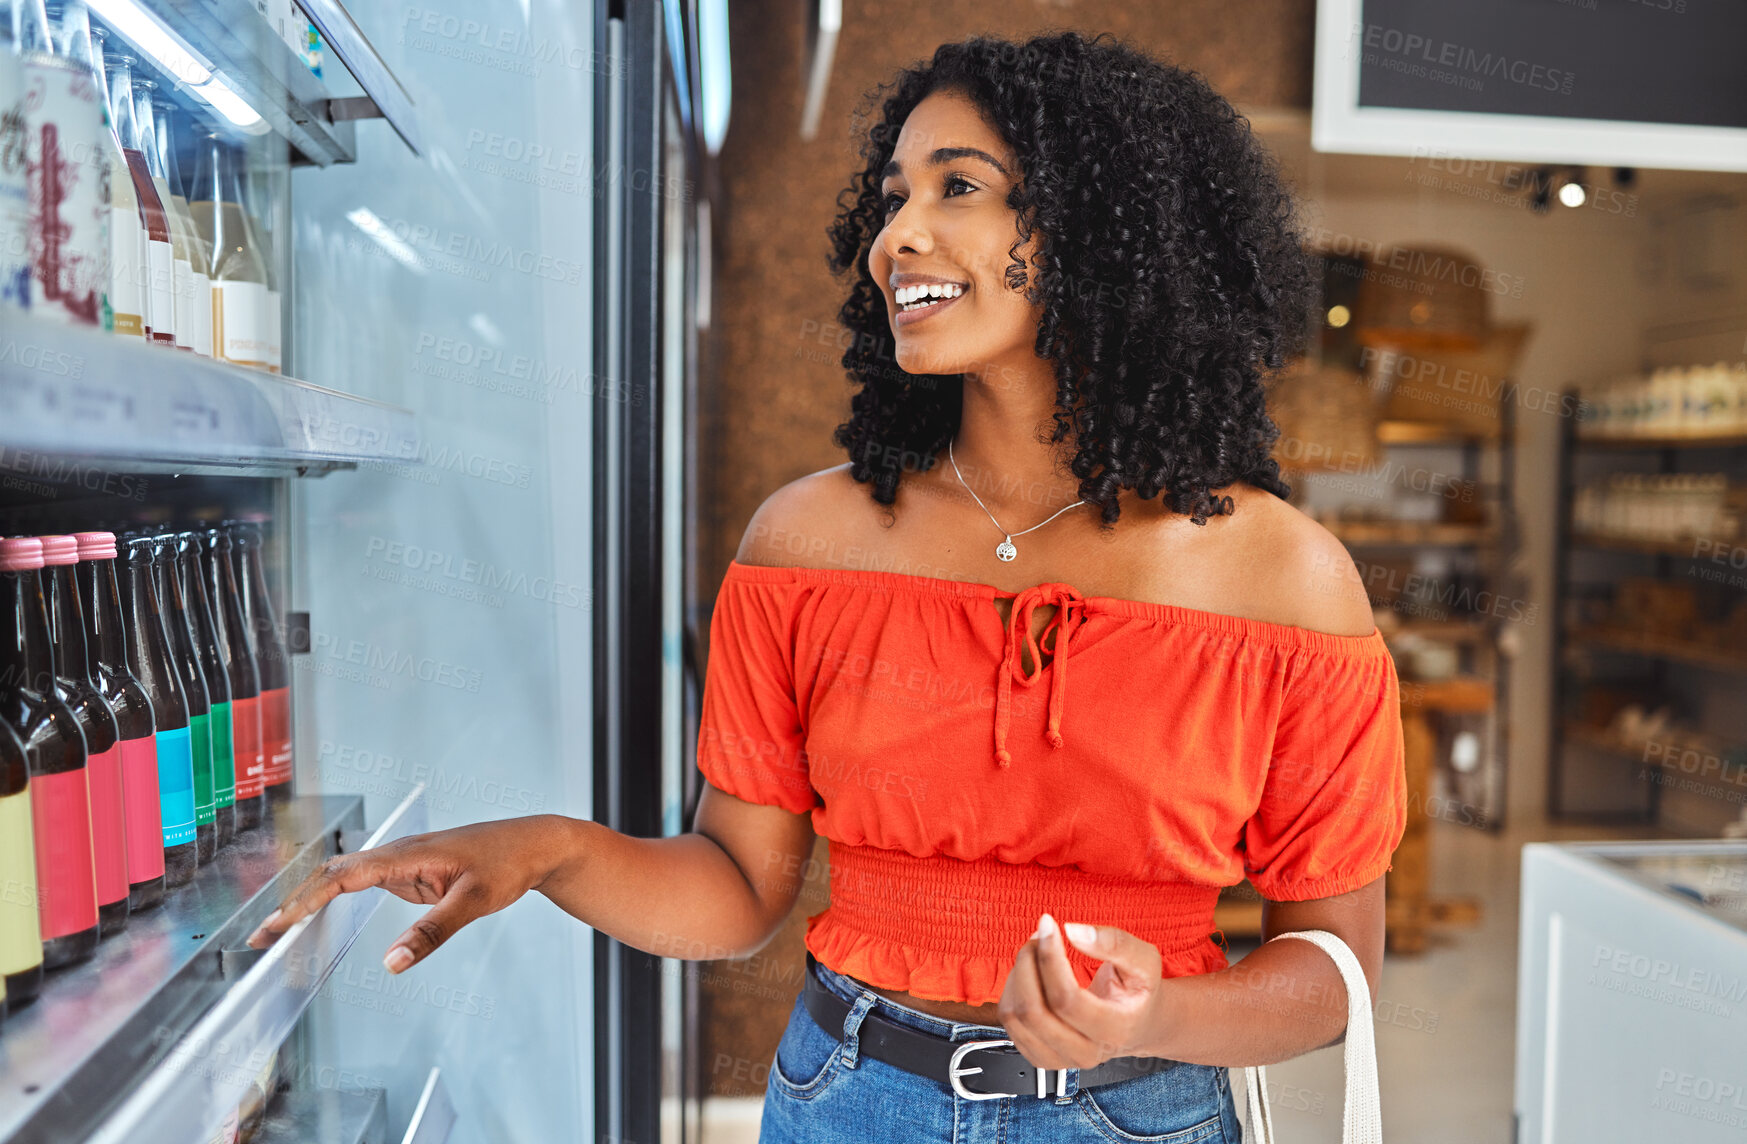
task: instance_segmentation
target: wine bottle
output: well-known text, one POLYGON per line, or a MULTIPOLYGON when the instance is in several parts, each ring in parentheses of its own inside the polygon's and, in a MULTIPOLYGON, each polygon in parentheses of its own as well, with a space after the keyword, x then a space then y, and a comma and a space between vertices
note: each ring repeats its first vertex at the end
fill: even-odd
POLYGON ((153 714, 166 888, 174 888, 189 883, 197 869, 197 847, 192 750, 187 702, 170 650, 168 633, 153 566, 155 539, 147 534, 128 534, 124 538, 125 575, 122 595, 128 667, 148 696, 153 714))
POLYGON ((216 823, 209 692, 194 644, 191 620, 177 564, 179 535, 166 532, 155 537, 154 564, 173 665, 178 673, 186 703, 190 727, 191 763, 194 785, 199 865, 210 864, 216 853, 216 823))
POLYGON ((154 102, 158 148, 165 175, 165 183, 171 192, 166 204, 168 210, 180 219, 189 250, 193 303, 191 317, 193 351, 201 356, 213 357, 211 281, 209 275, 212 249, 199 233, 186 197, 188 186, 183 176, 176 140, 178 136, 175 127, 181 113, 170 103, 161 99, 154 102))
POLYGON ((202 550, 204 546, 202 530, 178 533, 177 560, 196 653, 208 693, 213 774, 213 796, 217 847, 221 849, 231 842, 236 832, 232 695, 219 642, 218 625, 209 602, 202 550))
POLYGON ((117 546, 113 532, 78 532, 80 562, 75 570, 86 619, 89 672, 117 719, 120 741, 130 914, 162 904, 165 887, 165 854, 153 706, 142 685, 129 668, 128 645, 116 568, 117 546))
POLYGON ((219 644, 231 695, 233 756, 236 787, 237 830, 241 831, 259 826, 264 816, 265 760, 262 737, 259 676, 253 639, 248 627, 229 534, 222 528, 207 529, 205 553, 209 594, 217 621, 219 644))
POLYGON ((0 539, 0 679, 0 718, 10 725, 24 745, 29 768, 39 916, 45 971, 86 960, 96 951, 100 933, 92 842, 86 744, 76 716, 58 694, 54 652, 42 583, 43 553, 37 538, 0 539))
POLYGON ((124 802, 119 729, 114 713, 92 678, 87 643, 87 623, 75 576, 80 546, 75 536, 39 536, 43 548, 59 697, 71 708, 86 742, 92 845, 101 936, 107 937, 126 928, 129 911, 129 883, 127 875, 124 802))
POLYGON ((175 346, 174 255, 165 207, 155 187, 142 146, 140 125, 137 120, 138 103, 134 91, 133 56, 119 52, 108 59, 112 112, 139 205, 147 242, 144 288, 146 339, 154 345, 175 346))
POLYGON ((105 49, 106 33, 99 29, 91 29, 92 53, 109 128, 105 142, 109 172, 109 225, 110 261, 105 302, 111 331, 134 338, 145 337, 144 269, 149 260, 143 219, 127 161, 120 144, 113 102, 110 94, 105 49))
POLYGON ((194 352, 197 335, 198 315, 192 266, 196 255, 192 221, 185 220, 176 207, 173 191, 168 181, 162 146, 156 120, 156 82, 136 75, 134 80, 135 120, 138 127, 140 144, 153 185, 164 208, 172 251, 172 301, 174 309, 175 348, 188 352, 194 352))
POLYGON ((24 138, 24 100, 23 65, 9 12, 0 21, 0 138, 5 144, 0 146, 0 311, 27 311, 30 299, 30 190, 24 138))
POLYGON ((212 261, 209 272, 213 293, 214 357, 236 364, 265 369, 269 366, 268 278, 260 257, 260 246, 243 207, 237 170, 240 160, 217 135, 208 135, 202 143, 194 193, 198 197, 189 203, 198 230, 211 245, 212 261))
POLYGON ((240 522, 232 532, 245 612, 255 645, 261 692, 261 720, 267 797, 272 804, 289 800, 293 794, 293 739, 291 715, 290 665, 277 616, 268 592, 261 550, 262 540, 260 527, 252 522, 240 522))
POLYGON ((24 746, 10 726, 0 720, 0 983, 0 996, 13 1011, 39 996, 43 975, 43 955, 38 914, 34 843, 27 758, 24 746))

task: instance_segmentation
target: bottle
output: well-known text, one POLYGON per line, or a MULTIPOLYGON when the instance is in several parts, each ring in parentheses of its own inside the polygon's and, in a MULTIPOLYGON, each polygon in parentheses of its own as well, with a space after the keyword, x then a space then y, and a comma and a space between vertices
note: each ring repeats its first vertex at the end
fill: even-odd
POLYGON ((195 199, 189 203, 198 230, 211 246, 212 260, 209 270, 213 294, 213 337, 215 357, 235 364, 267 369, 270 330, 267 306, 267 274, 260 258, 260 246, 243 208, 237 168, 240 161, 216 134, 203 139, 196 178, 195 199))
POLYGON ((24 94, 23 117, 30 200, 29 238, 31 277, 29 309, 42 319, 99 326, 108 272, 108 162, 103 145, 104 113, 88 60, 89 24, 73 46, 65 37, 57 44, 42 0, 13 0, 13 26, 24 94), (71 57, 67 49, 75 46, 88 58, 71 57))
POLYGON ((29 770, 37 885, 37 901, 45 971, 86 960, 96 951, 99 932, 85 741, 74 713, 57 693, 55 660, 41 578, 43 547, 36 538, 0 539, 0 680, 0 718, 9 724, 24 744, 29 770))
POLYGON ((154 184, 142 146, 141 126, 138 122, 133 70, 134 57, 119 52, 108 59, 112 114, 140 208, 147 249, 143 291, 145 304, 144 323, 147 341, 157 346, 175 346, 174 255, 166 210, 154 184))
POLYGON ((273 219, 272 170, 266 167, 249 171, 248 177, 242 177, 240 162, 238 192, 264 274, 265 298, 263 302, 266 333, 266 364, 269 372, 282 373, 282 313, 281 268, 275 254, 275 229, 271 224, 273 219))
POLYGON ((218 642, 231 694, 233 761, 236 789, 237 831, 259 827, 264 817, 265 760, 262 737, 259 676, 254 645, 243 608, 243 595, 232 554, 231 536, 221 527, 206 530, 205 560, 208 595, 213 605, 219 636, 218 642))
POLYGON ((236 786, 234 777, 233 708, 228 675, 220 648, 217 620, 210 605, 203 559, 203 533, 197 530, 177 534, 177 562, 195 650, 208 694, 213 774, 214 817, 217 848, 222 849, 232 841, 236 832, 235 809, 236 786))
POLYGON ((239 522, 232 530, 234 553, 243 599, 243 607, 255 645, 260 685, 262 738, 265 757, 265 780, 267 797, 274 804, 292 798, 293 756, 289 660, 271 599, 268 594, 261 552, 261 530, 253 522, 239 522))
POLYGON ((116 569, 116 536, 108 531, 75 533, 81 559, 75 570, 86 623, 89 673, 116 717, 120 742, 130 914, 154 907, 162 903, 165 887, 165 853, 153 708, 144 688, 129 668, 128 646, 116 569))
POLYGON ((165 887, 174 888, 190 882, 198 866, 191 736, 186 698, 171 655, 168 632, 153 566, 154 538, 143 534, 127 534, 124 539, 125 575, 122 594, 128 668, 148 696, 153 714, 159 788, 160 826, 163 835, 165 887))
POLYGON ((23 64, 13 32, 13 13, 0 7, 0 312, 22 312, 28 310, 30 295, 30 256, 29 252, 30 196, 24 122, 23 64))
POLYGON ((155 537, 154 565, 172 661, 182 686, 189 719, 199 865, 210 864, 216 853, 216 822, 211 727, 210 695, 195 647, 187 599, 184 595, 178 565, 179 537, 168 532, 155 537))
POLYGON ((164 162, 162 144, 156 121, 155 81, 136 75, 134 79, 135 116, 141 148, 155 189, 164 207, 172 252, 172 300, 174 315, 174 346, 181 351, 193 352, 196 336, 195 294, 192 268, 196 247, 191 241, 192 225, 190 220, 186 223, 176 208, 173 191, 167 179, 167 169, 164 162))
POLYGON ((24 746, 10 726, 0 720, 0 983, 0 996, 13 1011, 39 996, 43 974, 43 955, 38 914, 34 842, 27 758, 24 746))
POLYGON ((126 157, 121 148, 108 80, 104 45, 107 33, 100 29, 91 29, 92 55, 109 129, 105 143, 109 167, 109 227, 110 259, 105 302, 107 327, 119 335, 144 338, 144 268, 148 260, 144 226, 126 157))
POLYGON ((87 623, 75 576, 80 544, 74 536, 39 536, 43 548, 59 697, 72 709, 86 743, 92 845, 101 936, 107 937, 126 928, 129 911, 129 882, 127 877, 125 823, 119 728, 113 712, 93 680, 86 640, 87 623))
POLYGON ((165 183, 171 193, 166 205, 172 215, 180 221, 189 254, 192 304, 190 313, 191 343, 194 353, 206 357, 212 357, 212 321, 211 284, 208 272, 211 258, 210 246, 201 236, 195 224, 186 196, 188 187, 183 177, 174 128, 180 113, 170 102, 161 99, 154 102, 156 130, 160 160, 165 172, 165 183))

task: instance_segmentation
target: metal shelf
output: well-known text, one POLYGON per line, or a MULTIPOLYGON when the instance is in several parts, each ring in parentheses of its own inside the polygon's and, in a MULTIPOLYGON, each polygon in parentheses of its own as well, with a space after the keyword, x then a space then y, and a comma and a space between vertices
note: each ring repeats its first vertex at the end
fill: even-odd
POLYGON ((318 1141, 328 1144, 390 1144, 386 1116, 385 1089, 371 1089, 361 1092, 345 1092, 330 1090, 289 1092, 272 1100, 260 1128, 253 1138, 253 1144, 307 1144, 318 1141))
MULTIPOLYGON (((12 316, 0 336, 0 449, 95 460, 131 471, 205 472, 246 476, 317 474, 371 460, 410 462, 419 456, 416 428, 412 411, 326 389, 284 376, 236 366, 89 328, 12 316)), ((7 467, 18 475, 31 475, 36 469, 13 457, 7 467)))
MULTIPOLYGON (((365 93, 362 97, 334 99, 325 80, 317 78, 257 10, 253 0, 140 0, 143 7, 172 29, 264 119, 266 127, 285 139, 303 162, 323 166, 356 159, 354 119, 383 116, 415 154, 421 153, 421 135, 411 99, 338 0, 310 0, 301 6, 322 34, 325 48, 365 93)), ((217 115, 176 76, 154 66, 164 91, 232 137, 248 134, 217 115)), ((133 44, 143 63, 156 63, 144 44, 133 44)), ((126 40, 124 29, 114 30, 126 40)))
POLYGON ((361 845, 364 804, 359 796, 298 798, 277 808, 269 825, 243 835, 188 885, 169 891, 162 907, 131 916, 126 930, 104 941, 93 960, 50 973, 38 1000, 10 1017, 0 1034, 0 1135, 7 1144, 66 1144, 71 1141, 205 1140, 215 1125, 206 1121, 239 1104, 269 1051, 280 1045, 382 899, 382 890, 344 896, 290 929, 265 953, 248 949, 245 938, 294 885, 325 858, 343 850, 367 848, 424 829, 422 785, 361 845))

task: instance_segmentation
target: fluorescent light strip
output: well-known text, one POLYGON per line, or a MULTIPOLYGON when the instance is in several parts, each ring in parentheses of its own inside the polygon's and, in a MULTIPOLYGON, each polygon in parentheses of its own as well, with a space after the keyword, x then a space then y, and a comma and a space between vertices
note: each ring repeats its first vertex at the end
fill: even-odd
POLYGON ((239 128, 256 133, 267 130, 264 119, 221 77, 216 75, 199 55, 154 15, 134 0, 88 0, 89 7, 182 88, 208 104, 239 128))

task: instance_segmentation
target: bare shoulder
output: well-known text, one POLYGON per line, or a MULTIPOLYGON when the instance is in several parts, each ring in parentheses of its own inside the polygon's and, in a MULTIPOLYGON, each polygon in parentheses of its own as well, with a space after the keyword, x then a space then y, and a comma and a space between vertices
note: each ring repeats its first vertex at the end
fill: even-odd
POLYGON ((1360 572, 1347 548, 1328 529, 1291 504, 1266 491, 1245 485, 1233 490, 1235 519, 1251 517, 1236 539, 1250 573, 1252 590, 1265 598, 1266 610, 1285 624, 1343 636, 1367 636, 1375 629, 1372 609, 1360 572))
POLYGON ((849 461, 796 478, 772 492, 754 513, 744 533, 735 559, 741 563, 781 567, 824 565, 823 557, 840 538, 841 526, 852 506, 852 495, 869 496, 849 475, 849 461))

